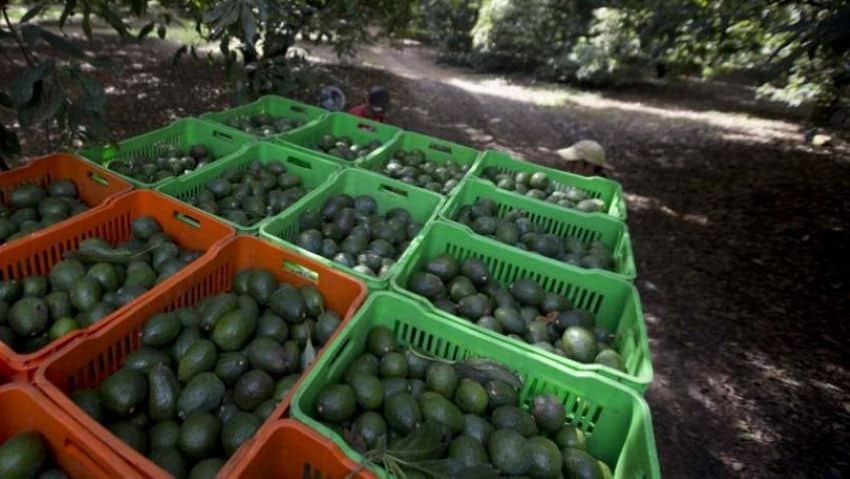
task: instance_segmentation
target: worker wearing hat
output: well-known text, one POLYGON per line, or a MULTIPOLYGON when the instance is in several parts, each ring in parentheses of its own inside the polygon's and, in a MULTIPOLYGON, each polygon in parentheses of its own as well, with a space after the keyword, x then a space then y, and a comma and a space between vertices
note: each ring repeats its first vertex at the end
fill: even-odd
POLYGON ((598 142, 591 140, 581 140, 566 148, 557 150, 557 154, 564 160, 571 163, 577 173, 589 176, 606 176, 606 173, 614 169, 613 165, 607 162, 605 152, 603 148, 598 142))

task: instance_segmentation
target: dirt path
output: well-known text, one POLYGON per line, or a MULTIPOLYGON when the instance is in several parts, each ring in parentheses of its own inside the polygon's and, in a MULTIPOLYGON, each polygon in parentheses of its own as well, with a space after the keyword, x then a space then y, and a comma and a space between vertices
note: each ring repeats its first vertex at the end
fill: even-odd
POLYGON ((751 93, 739 87, 696 84, 625 90, 604 95, 506 80, 435 65, 427 51, 376 46, 365 50, 352 65, 365 64, 402 78, 370 72, 370 80, 389 82, 395 96, 392 123, 481 148, 503 148, 539 162, 558 166, 553 150, 583 138, 593 138, 605 145, 629 200, 629 223, 638 259, 639 280, 654 356, 656 379, 647 396, 651 406, 663 473, 667 477, 843 477, 850 467, 846 445, 850 436, 850 380, 843 346, 850 337, 846 321, 850 284, 839 270, 838 258, 848 255, 850 156, 846 143, 816 153, 804 142, 804 129, 793 116, 751 101, 751 93))
MULTIPOLYGON (((828 150, 813 151, 803 143, 803 129, 793 118, 752 102, 740 89, 691 83, 671 86, 643 87, 599 94, 487 76, 435 65, 427 51, 374 46, 350 65, 325 65, 354 99, 376 82, 389 86, 395 101, 390 120, 402 127, 481 148, 504 148, 535 161, 558 166, 553 150, 585 137, 603 142, 616 169, 612 176, 624 186, 629 203, 629 223, 637 258, 641 293, 654 355, 656 379, 647 395, 651 408, 664 477, 847 477, 850 473, 850 376, 844 351, 849 338, 850 284, 845 273, 850 241, 846 220, 850 217, 850 150, 844 142, 828 150)), ((171 69, 168 57, 174 48, 151 39, 140 44, 119 44, 109 37, 99 46, 117 56, 126 68, 121 76, 99 75, 108 88, 109 123, 117 139, 155 129, 176 118, 227 107, 228 101, 223 71, 189 61, 171 69)), ((38 130, 26 132, 24 146, 31 155, 49 150, 38 130)), ((0 85, 12 80, 16 65, 0 64, 0 85)))

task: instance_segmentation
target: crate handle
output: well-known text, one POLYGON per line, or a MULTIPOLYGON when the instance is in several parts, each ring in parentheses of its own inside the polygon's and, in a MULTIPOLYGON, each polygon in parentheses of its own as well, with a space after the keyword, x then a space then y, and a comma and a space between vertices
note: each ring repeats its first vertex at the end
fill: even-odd
POLYGON ((350 337, 347 337, 341 340, 342 341, 339 347, 334 350, 328 360, 327 365, 327 370, 333 369, 335 363, 339 360, 340 356, 344 354, 346 350, 353 347, 352 342, 350 337))
POLYGON ((409 195, 407 191, 400 188, 385 184, 380 184, 379 190, 385 191, 396 195, 404 197, 408 197, 409 195))
POLYGON ((299 167, 303 169, 312 169, 312 164, 300 158, 288 156, 285 161, 289 163, 299 167))
POLYGON ((293 111, 299 113, 305 113, 305 109, 302 107, 297 105, 293 105, 289 108, 293 111))
POLYGON ((103 186, 107 186, 111 183, 107 178, 101 175, 94 171, 89 171, 88 178, 94 182, 103 186))
POLYGON ((287 271, 315 283, 319 278, 319 273, 303 265, 294 262, 289 260, 284 260, 282 268, 287 271))
POLYGON ((195 218, 179 211, 174 211, 174 218, 188 225, 197 229, 201 227, 201 222, 195 218))
POLYGON ((95 477, 110 477, 111 475, 100 466, 99 462, 90 457, 88 453, 83 450, 68 438, 66 438, 65 441, 64 448, 67 453, 72 459, 73 461, 84 465, 85 469, 95 472, 95 477))
POLYGON ((233 140, 233 136, 228 133, 218 130, 214 130, 212 133, 214 137, 218 137, 226 139, 231 141, 233 140))
POLYGON ((429 148, 436 151, 448 154, 451 154, 452 149, 449 146, 441 144, 435 143, 429 143, 429 148))
POLYGON ((358 123, 357 128, 363 130, 368 131, 374 133, 376 130, 375 126, 365 123, 358 123))

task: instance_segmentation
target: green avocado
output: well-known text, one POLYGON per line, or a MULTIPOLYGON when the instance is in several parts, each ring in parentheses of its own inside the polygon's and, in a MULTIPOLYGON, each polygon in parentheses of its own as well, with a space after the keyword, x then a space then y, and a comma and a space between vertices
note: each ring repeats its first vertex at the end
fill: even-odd
POLYGON ((198 411, 188 416, 181 426, 178 444, 180 451, 190 458, 196 460, 212 457, 215 453, 220 440, 221 424, 217 418, 208 412, 198 411))
POLYGON ((259 428, 261 424, 260 420, 253 414, 240 411, 224 422, 222 429, 221 439, 224 452, 229 456, 233 455, 240 446, 252 437, 259 428))
POLYGON ((34 478, 43 469, 47 462, 47 444, 38 432, 22 432, 13 436, 0 445, 0 477, 7 479, 25 479, 34 478))
POLYGON ((139 371, 123 368, 117 371, 103 381, 99 388, 102 403, 106 410, 120 417, 129 417, 146 406, 145 402, 148 394, 148 381, 146 376, 139 371))
POLYGON ((341 423, 350 419, 356 411, 357 406, 356 395, 352 387, 346 384, 330 384, 322 389, 319 393, 316 399, 316 411, 319 416, 325 420, 336 423, 341 423))

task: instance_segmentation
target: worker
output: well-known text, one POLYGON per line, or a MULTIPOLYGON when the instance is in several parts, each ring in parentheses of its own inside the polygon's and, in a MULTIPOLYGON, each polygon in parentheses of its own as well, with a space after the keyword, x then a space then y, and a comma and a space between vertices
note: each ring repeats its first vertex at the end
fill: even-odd
POLYGON ((385 122, 385 113, 389 105, 390 98, 389 93, 384 87, 376 86, 370 90, 365 102, 352 108, 349 112, 350 114, 364 118, 381 122, 385 122))
POLYGON ((591 140, 581 140, 566 148, 557 150, 557 154, 564 160, 571 163, 573 167, 570 169, 577 173, 587 176, 606 176, 606 173, 615 168, 607 161, 604 149, 598 142, 591 140))

